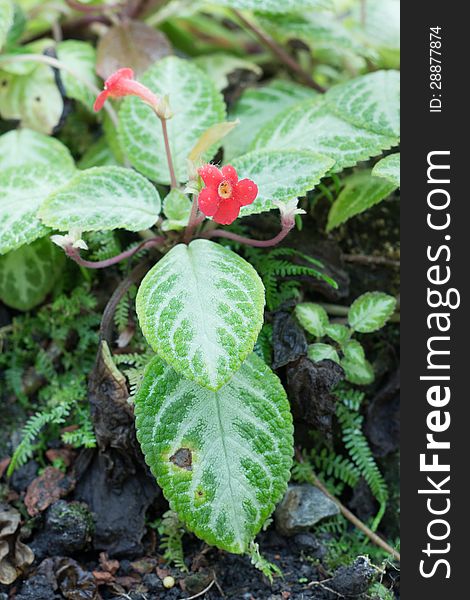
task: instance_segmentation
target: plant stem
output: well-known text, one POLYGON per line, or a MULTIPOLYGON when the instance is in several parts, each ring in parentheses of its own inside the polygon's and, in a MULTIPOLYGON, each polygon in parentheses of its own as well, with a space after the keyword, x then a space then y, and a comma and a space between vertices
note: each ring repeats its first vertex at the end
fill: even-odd
POLYGON ((201 223, 203 219, 198 218, 198 196, 194 195, 193 200, 190 216, 188 222, 183 239, 184 243, 188 244, 191 240, 193 236, 194 231, 197 225, 201 223))
MULTIPOLYGON (((322 306, 329 315, 341 317, 347 317, 349 312, 350 307, 346 306, 339 305, 327 303, 321 303, 320 301, 319 305, 322 306)), ((398 307, 394 314, 393 313, 389 320, 391 322, 400 322, 400 313, 398 307)))
POLYGON ((172 189, 176 189, 178 185, 176 178, 172 156, 169 142, 167 125, 167 121, 165 118, 159 117, 161 122, 164 141, 166 154, 170 174, 171 186, 172 189))
POLYGON ((275 56, 284 64, 300 77, 305 84, 321 93, 325 93, 325 89, 313 80, 309 73, 305 71, 297 61, 292 57, 265 32, 256 25, 250 21, 237 9, 232 9, 232 11, 245 26, 248 29, 253 32, 264 45, 268 47, 275 56))
MULTIPOLYGON (((35 62, 47 65, 57 69, 65 71, 72 75, 76 80, 80 82, 95 95, 99 95, 100 91, 95 85, 69 67, 64 63, 57 59, 49 56, 38 54, 19 54, 17 55, 8 55, 0 56, 0 63, 19 62, 35 62)), ((116 113, 112 106, 107 102, 104 107, 108 113, 115 127, 118 125, 118 118, 116 113)))
POLYGON ((113 257, 99 261, 89 261, 81 257, 78 249, 71 246, 65 247, 65 252, 69 258, 70 258, 79 265, 91 269, 99 269, 111 266, 123 260, 131 257, 142 249, 157 246, 164 242, 164 237, 156 237, 144 241, 135 247, 127 250, 113 257))
POLYGON ((294 223, 291 225, 283 225, 282 230, 273 238, 266 240, 257 240, 242 236, 239 235, 232 232, 220 229, 209 230, 200 236, 209 239, 215 237, 224 238, 246 245, 256 247, 271 247, 276 245, 282 241, 286 237, 293 227, 294 223))

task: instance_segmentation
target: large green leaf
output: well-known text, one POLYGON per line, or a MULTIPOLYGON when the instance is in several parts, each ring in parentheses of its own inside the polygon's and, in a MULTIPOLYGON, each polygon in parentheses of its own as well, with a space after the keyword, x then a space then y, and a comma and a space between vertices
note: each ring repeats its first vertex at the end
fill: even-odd
POLYGON ((228 381, 252 350, 263 322, 264 290, 261 280, 251 265, 235 253, 214 242, 198 239, 188 246, 181 244, 176 246, 150 270, 142 282, 137 295, 136 304, 140 325, 147 340, 154 350, 177 370, 207 388, 217 390, 228 381))
POLYGON ((382 292, 367 292, 355 300, 351 306, 348 313, 348 320, 352 329, 358 332, 367 333, 375 331, 384 326, 395 310, 396 304, 395 298, 382 292))
POLYGON ((230 161, 233 157, 241 155, 247 152, 250 145, 260 128, 285 109, 306 100, 313 99, 317 94, 314 90, 291 82, 280 80, 275 80, 270 84, 263 87, 248 89, 237 103, 229 116, 230 120, 239 119, 239 124, 223 141, 225 161, 230 161))
POLYGON ((20 120, 23 127, 27 127, 43 133, 51 133, 59 121, 63 111, 63 100, 55 81, 54 72, 48 65, 36 65, 32 72, 22 75, 13 74, 5 71, 0 71, 0 116, 4 119, 20 120))
POLYGON ((0 136, 0 170, 15 166, 17 167, 25 165, 39 164, 52 166, 55 168, 59 166, 68 167, 72 168, 74 164, 73 159, 67 147, 58 140, 54 138, 29 129, 20 128, 8 132, 0 136))
POLYGON ((293 452, 292 419, 286 394, 278 379, 259 357, 252 354, 228 383, 216 392, 202 388, 174 370, 157 357, 149 365, 135 399, 135 408, 137 432, 146 460, 170 504, 187 526, 208 543, 235 553, 246 552, 251 541, 259 531, 286 489, 293 452))
POLYGON ((276 208, 272 201, 286 201, 290 199, 305 195, 307 191, 311 190, 332 167, 335 163, 330 157, 315 153, 304 151, 287 150, 279 151, 266 151, 258 150, 234 159, 232 163, 241 178, 248 178, 253 180, 259 188, 258 196, 252 204, 242 208, 241 216, 267 211, 276 208))
POLYGON ((372 171, 372 175, 383 178, 389 181, 395 185, 395 187, 400 187, 400 153, 396 153, 388 156, 384 158, 377 162, 372 171))
POLYGON ((41 238, 29 245, 25 245, 0 257, 0 299, 7 305, 20 310, 28 310, 41 303, 51 290, 58 276, 62 271, 65 260, 65 254, 47 238, 41 238))
MULTIPOLYGON (((178 181, 187 181, 187 159, 190 152, 204 131, 211 126, 224 120, 225 116, 225 106, 222 97, 206 74, 188 61, 175 57, 168 57, 159 61, 142 76, 141 82, 146 85, 155 93, 161 96, 168 95, 173 117, 167 122, 170 145, 178 181)), ((133 166, 148 177, 161 183, 171 183, 160 122, 150 107, 143 103, 139 98, 129 97, 124 100, 120 113, 120 140, 133 166)), ((214 153, 208 152, 204 159, 209 159, 214 153)))
POLYGON ((0 255, 46 235, 49 230, 37 217, 37 211, 46 197, 52 192, 65 183, 73 174, 74 168, 58 165, 52 169, 50 165, 35 165, 28 166, 11 167, 0 172, 0 255))
POLYGON ((254 150, 269 149, 302 149, 315 151, 333 158, 336 162, 334 170, 339 171, 346 167, 354 166, 358 162, 377 155, 398 143, 398 135, 396 131, 396 117, 398 113, 398 81, 395 74, 384 75, 384 71, 356 78, 345 84, 333 87, 324 97, 286 109, 262 128, 252 144, 254 150), (365 100, 365 107, 358 108, 358 114, 353 113, 358 98, 365 100), (348 89, 352 97, 348 102, 348 89), (365 98, 366 90, 369 96, 365 98))
POLYGON ((329 213, 327 227, 327 231, 331 230, 354 216, 363 212, 367 209, 388 197, 392 191, 396 190, 396 185, 381 177, 375 177, 371 175, 370 171, 355 173, 347 179, 345 186, 332 206, 329 213))
POLYGON ((400 100, 399 96, 400 86, 399 72, 394 70, 384 70, 367 74, 331 88, 327 93, 325 97, 328 106, 336 114, 357 127, 365 129, 374 133, 398 139, 400 134, 400 100))
POLYGON ((46 225, 63 230, 75 228, 85 231, 107 230, 120 228, 137 231, 149 228, 157 221, 161 207, 161 201, 158 192, 152 184, 141 175, 130 169, 114 166, 92 168, 79 172, 64 186, 48 197, 39 211, 39 216, 46 225))
POLYGON ((14 6, 12 0, 0 0, 0 51, 3 46, 6 40, 8 32, 13 23, 14 15, 14 6))
POLYGON ((222 5, 241 10, 250 10, 278 14, 293 12, 300 12, 309 9, 329 8, 331 4, 330 0, 218 0, 217 5, 222 5))
POLYGON ((67 40, 57 44, 57 53, 59 60, 65 64, 69 69, 78 75, 81 79, 78 79, 70 72, 65 69, 61 71, 61 75, 67 97, 72 98, 81 102, 91 111, 94 103, 95 95, 88 86, 84 85, 83 81, 87 82, 91 85, 97 87, 98 82, 95 72, 96 52, 92 45, 85 42, 74 40, 67 40))

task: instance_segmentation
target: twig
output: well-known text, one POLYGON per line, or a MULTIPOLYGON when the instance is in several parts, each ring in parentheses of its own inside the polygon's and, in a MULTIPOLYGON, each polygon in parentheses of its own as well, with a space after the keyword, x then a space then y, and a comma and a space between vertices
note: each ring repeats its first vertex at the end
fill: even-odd
POLYGON ((249 20, 237 9, 232 9, 232 11, 245 26, 248 29, 253 32, 264 45, 267 46, 276 57, 302 79, 305 84, 321 93, 325 93, 325 89, 313 80, 309 73, 305 71, 297 61, 293 58, 280 46, 276 42, 276 41, 260 28, 249 20))
MULTIPOLYGON (((35 62, 45 64, 54 68, 65 71, 72 75, 77 81, 79 81, 95 95, 99 95, 100 91, 96 86, 67 65, 59 60, 49 56, 38 54, 19 54, 15 55, 8 55, 0 56, 0 63, 19 62, 35 62)), ((112 106, 107 102, 104 107, 108 113, 115 127, 118 125, 118 118, 116 113, 112 106)))
MULTIPOLYGON (((357 517, 339 501, 336 497, 332 495, 324 485, 318 478, 312 470, 311 473, 312 479, 312 483, 326 495, 331 500, 337 505, 341 513, 348 520, 361 531, 376 545, 380 547, 395 558, 396 560, 400 561, 400 554, 392 547, 388 544, 368 527, 357 517)), ((299 462, 304 462, 303 458, 298 450, 296 450, 296 457, 299 462)))
POLYGON ((161 122, 166 154, 170 175, 171 184, 171 188, 174 189, 178 186, 175 173, 169 141, 168 135, 167 124, 167 119, 163 118, 160 118, 161 122))
POLYGON ((325 585, 324 586, 324 582, 316 581, 312 581, 306 586, 309 587, 318 586, 327 591, 334 594, 335 595, 340 598, 345 598, 345 596, 329 587, 325 585))
POLYGON ((281 231, 273 238, 266 240, 257 240, 238 235, 232 232, 220 229, 214 229, 203 233, 201 237, 208 239, 215 237, 224 238, 246 245, 254 247, 271 247, 276 245, 282 241, 289 233, 294 225, 294 223, 290 226, 284 225, 281 231))
POLYGON ((212 588, 211 587, 215 584, 215 579, 213 579, 207 587, 200 592, 190 597, 185 599, 186 600, 193 600, 203 595, 208 591, 212 588))
POLYGON ((391 259, 385 257, 379 256, 373 256, 358 254, 343 254, 342 257, 345 262, 368 265, 379 265, 388 266, 396 268, 400 268, 400 261, 391 259))
POLYGON ((78 249, 71 246, 66 246, 64 249, 67 256, 79 265, 87 268, 96 269, 106 268, 133 256, 142 249, 151 247, 158 246, 165 241, 163 237, 157 237, 148 239, 142 242, 138 245, 123 252, 118 255, 99 261, 89 261, 81 257, 78 249))
MULTIPOLYGON (((317 303, 324 308, 329 315, 341 317, 347 317, 349 312, 350 307, 346 306, 339 305, 327 303, 321 303, 317 303)), ((398 302, 397 304, 397 309, 395 313, 390 317, 389 322, 400 322, 400 313, 398 307, 398 302)))

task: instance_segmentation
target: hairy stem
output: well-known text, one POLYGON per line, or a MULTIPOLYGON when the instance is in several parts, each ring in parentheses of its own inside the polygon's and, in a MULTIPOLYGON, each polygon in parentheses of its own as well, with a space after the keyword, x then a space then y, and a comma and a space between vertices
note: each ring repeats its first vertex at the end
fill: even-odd
POLYGON ((178 185, 176 178, 172 156, 169 141, 167 125, 167 119, 159 117, 161 121, 163 135, 168 165, 170 174, 171 186, 172 189, 176 189, 178 185))
POLYGON ((266 33, 257 25, 249 20, 237 9, 232 9, 233 12, 246 28, 253 32, 256 36, 265 46, 269 48, 274 55, 285 65, 295 73, 305 84, 321 93, 325 93, 325 89, 313 80, 309 73, 305 71, 297 61, 291 56, 266 33))
POLYGON ((190 216, 188 222, 183 239, 184 243, 188 244, 191 240, 193 236, 195 228, 205 219, 201 219, 198 215, 198 196, 194 195, 193 200, 190 216))
POLYGON ((144 241, 135 247, 127 250, 113 257, 99 261, 90 261, 83 259, 80 255, 79 249, 69 246, 65 247, 65 252, 69 258, 70 258, 79 265, 91 269, 99 269, 111 266, 123 260, 131 257, 141 250, 145 248, 153 247, 161 245, 164 241, 164 237, 156 237, 144 241))
POLYGON ((282 230, 273 238, 266 240, 257 240, 242 236, 239 235, 232 232, 220 229, 214 229, 203 233, 201 237, 208 239, 215 237, 224 238, 246 245, 256 247, 271 247, 276 245, 282 241, 286 237, 293 227, 294 223, 290 224, 283 224, 282 230))
MULTIPOLYGON (((95 95, 99 95, 100 91, 95 85, 87 80, 66 64, 55 58, 49 56, 38 54, 20 54, 16 55, 10 55, 0 56, 0 64, 4 63, 19 62, 35 62, 47 65, 57 69, 65 71, 72 75, 75 79, 81 83, 95 95)), ((116 128, 118 124, 118 118, 116 113, 112 106, 107 102, 104 107, 116 128)))

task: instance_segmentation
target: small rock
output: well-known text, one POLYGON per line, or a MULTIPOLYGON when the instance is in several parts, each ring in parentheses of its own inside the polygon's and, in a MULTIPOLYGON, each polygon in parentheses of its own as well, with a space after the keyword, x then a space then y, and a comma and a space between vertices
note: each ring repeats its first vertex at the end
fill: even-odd
POLYGON ((164 590, 162 581, 155 573, 151 573, 143 576, 142 583, 146 588, 149 593, 155 593, 160 592, 164 590))
POLYGON ((357 596, 366 593, 377 571, 370 562, 368 558, 364 556, 359 556, 352 565, 339 567, 335 572, 332 578, 328 583, 328 587, 340 594, 344 596, 357 596))
POLYGON ((305 533, 299 533, 295 535, 292 541, 294 546, 297 551, 303 551, 307 553, 310 557, 320 559, 324 557, 326 550, 324 546, 313 534, 307 532, 305 533))
POLYGON ((324 518, 339 514, 339 507, 314 485, 304 484, 302 485, 290 485, 283 499, 276 510, 275 515, 276 528, 282 535, 291 536, 297 533, 308 531, 314 525, 319 521, 324 518))
POLYGON ((31 545, 39 561, 48 556, 52 547, 55 554, 70 556, 85 549, 91 540, 93 529, 93 521, 92 516, 86 505, 79 503, 68 503, 63 500, 59 500, 49 507, 46 513, 44 528, 36 536, 31 545))
POLYGON ((17 492, 20 493, 26 490, 28 487, 36 477, 39 469, 39 465, 35 460, 31 460, 19 468, 15 469, 9 481, 9 486, 17 492))

